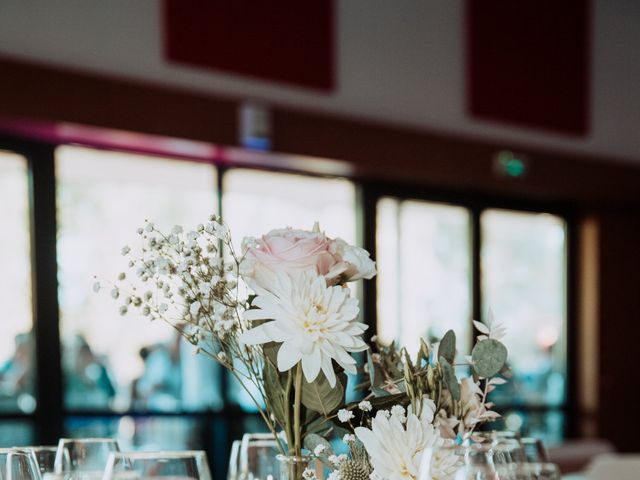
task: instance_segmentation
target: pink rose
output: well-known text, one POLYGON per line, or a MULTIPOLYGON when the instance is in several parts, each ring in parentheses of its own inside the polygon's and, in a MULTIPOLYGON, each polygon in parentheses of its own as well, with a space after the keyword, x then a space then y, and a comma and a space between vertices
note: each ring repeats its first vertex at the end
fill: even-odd
POLYGON ((371 260, 367 251, 361 248, 350 245, 340 238, 331 239, 321 232, 317 223, 312 231, 308 231, 288 228, 273 230, 259 239, 245 238, 243 242, 244 259, 241 266, 241 275, 250 283, 254 283, 263 288, 269 290, 274 281, 276 273, 285 272, 294 275, 306 271, 312 271, 326 279, 328 285, 341 285, 347 282, 362 279, 371 279, 376 273, 375 263, 371 260))
POLYGON ((325 276, 337 262, 336 258, 329 252, 330 240, 315 226, 313 231, 308 231, 288 228, 273 230, 259 239, 245 239, 245 257, 241 267, 241 274, 245 279, 256 282, 260 286, 268 290, 277 272, 286 272, 293 275, 307 271, 314 271, 317 275, 325 276))

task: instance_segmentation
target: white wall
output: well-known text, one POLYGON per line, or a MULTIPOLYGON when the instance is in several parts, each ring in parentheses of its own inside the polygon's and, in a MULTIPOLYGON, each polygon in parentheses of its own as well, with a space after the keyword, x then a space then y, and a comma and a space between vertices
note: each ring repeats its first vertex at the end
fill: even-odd
POLYGON ((579 139, 502 126, 471 119, 465 110, 464 75, 463 0, 338 0, 338 87, 334 93, 326 95, 166 63, 162 57, 159 0, 0 0, 0 54, 128 78, 138 79, 214 93, 265 99, 274 103, 368 118, 482 138, 513 141, 549 147, 556 150, 612 156, 640 163, 640 2, 633 0, 594 0, 594 38, 592 118, 591 134, 579 139))

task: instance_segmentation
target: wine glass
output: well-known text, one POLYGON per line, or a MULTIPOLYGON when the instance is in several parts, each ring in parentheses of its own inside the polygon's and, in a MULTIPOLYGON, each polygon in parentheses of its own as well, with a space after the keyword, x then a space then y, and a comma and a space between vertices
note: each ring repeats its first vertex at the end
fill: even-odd
POLYGON ((5 480, 41 480, 40 471, 34 454, 30 451, 14 448, 8 449, 0 449, 0 479, 5 480))
POLYGON ((515 475, 513 478, 517 479, 542 480, 561 480, 561 475, 559 467, 556 464, 550 463, 532 462, 534 463, 523 463, 518 465, 515 469, 515 475))
POLYGON ((59 442, 54 463, 54 470, 57 475, 61 475, 66 480, 85 480, 102 479, 109 456, 113 452, 118 452, 119 448, 116 440, 109 438, 88 438, 84 439, 61 439, 59 442))
POLYGON ((27 447, 22 447, 23 450, 32 451, 34 454, 39 467, 41 473, 43 477, 47 474, 50 474, 54 472, 54 467, 55 459, 57 451, 57 446, 29 446, 27 447))
POLYGON ((513 464, 524 463, 527 461, 522 445, 519 440, 504 438, 506 439, 499 439, 495 440, 491 447, 493 449, 494 463, 499 464, 513 464))
POLYGON ((212 480, 205 452, 201 451, 162 451, 160 452, 122 452, 112 453, 108 461, 103 480, 124 480, 160 478, 176 480, 212 480))
POLYGON ((227 478, 227 480, 239 480, 239 472, 240 458, 239 460, 241 445, 242 441, 238 440, 234 440, 232 444, 229 460, 227 478))
POLYGON ((529 437, 524 437, 520 439, 520 441, 527 462, 532 463, 548 463, 549 461, 548 455, 545 447, 543 443, 540 439, 529 437))
POLYGON ((280 466, 275 457, 280 453, 277 443, 272 434, 264 433, 258 434, 245 434, 242 439, 239 458, 240 460, 240 478, 244 480, 266 480, 270 478, 278 478, 280 471, 280 466))
POLYGON ((493 461, 493 452, 491 445, 475 443, 468 445, 459 445, 448 443, 443 445, 430 447, 425 450, 421 463, 419 475, 419 480, 429 480, 436 478, 462 480, 494 480, 501 479, 493 461))

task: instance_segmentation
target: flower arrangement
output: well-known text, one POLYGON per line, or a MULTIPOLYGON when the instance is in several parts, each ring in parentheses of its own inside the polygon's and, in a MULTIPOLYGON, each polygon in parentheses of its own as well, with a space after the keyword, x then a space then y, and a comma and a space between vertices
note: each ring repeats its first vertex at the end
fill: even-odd
MULTIPOLYGON (((496 418, 486 395, 505 380, 499 376, 505 369, 507 350, 499 340, 503 329, 475 322, 481 334, 469 358, 457 364, 455 332, 449 331, 436 346, 423 341, 415 359, 394 345, 383 345, 374 338, 369 346, 362 337, 368 326, 359 321, 359 307, 347 284, 376 276, 375 264, 365 250, 324 234, 316 224, 312 230, 278 229, 258 238, 244 238, 240 253, 235 250, 228 227, 214 214, 208 222, 188 232, 178 225, 165 234, 148 222, 137 231, 143 243, 138 256, 127 245, 122 251, 135 275, 121 273, 111 291, 112 298, 121 299, 120 314, 136 309, 152 320, 162 320, 177 330, 200 353, 208 356, 228 370, 251 397, 284 456, 301 457, 310 451, 331 469, 332 480, 416 478, 422 452, 430 445, 469 439, 477 425, 496 418), (351 404, 345 404, 347 374, 358 373, 367 378, 359 385, 365 399, 351 404), (340 433, 351 455, 335 455, 328 438, 340 433), (459 381, 453 368, 465 365, 472 375, 459 381)), ((315 472, 294 466, 290 477, 312 479, 315 472)))

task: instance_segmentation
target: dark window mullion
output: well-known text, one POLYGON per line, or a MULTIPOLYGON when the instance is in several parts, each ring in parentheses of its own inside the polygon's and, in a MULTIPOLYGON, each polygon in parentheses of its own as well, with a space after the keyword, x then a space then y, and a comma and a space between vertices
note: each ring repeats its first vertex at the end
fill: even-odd
MULTIPOLYGON (((472 320, 483 321, 482 311, 483 313, 482 284, 482 274, 481 259, 482 237, 480 219, 482 211, 481 207, 469 207, 471 219, 471 265, 472 273, 471 278, 472 320)), ((476 335, 472 333, 476 330, 472 323, 470 326, 472 332, 470 349, 474 346, 476 335)))
MULTIPOLYGON (((370 185, 365 183, 361 185, 361 193, 360 198, 362 216, 363 248, 368 251, 373 259, 376 259, 377 204, 380 197, 379 193, 370 185)), ((364 318, 369 327, 365 333, 366 340, 369 341, 377 331, 377 281, 375 276, 374 279, 363 281, 363 304, 364 318)))
POLYGON ((63 427, 63 402, 59 321, 56 245, 56 189, 54 147, 50 145, 31 143, 28 148, 30 200, 31 236, 33 319, 33 328, 35 337, 37 392, 37 438, 41 444, 55 444, 62 435, 63 427))

